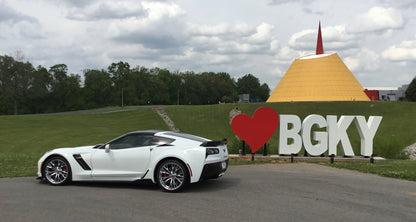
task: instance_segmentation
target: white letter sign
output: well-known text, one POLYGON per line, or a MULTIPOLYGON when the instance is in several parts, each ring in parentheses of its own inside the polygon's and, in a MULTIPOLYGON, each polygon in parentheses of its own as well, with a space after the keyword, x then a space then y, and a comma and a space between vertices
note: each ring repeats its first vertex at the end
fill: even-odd
POLYGON ((313 145, 310 136, 311 138, 311 130, 313 125, 318 125, 319 127, 320 128, 327 127, 327 123, 324 117, 314 114, 306 117, 303 122, 302 127, 302 136, 303 144, 305 149, 310 155, 314 156, 318 156, 324 153, 328 148, 327 149, 328 139, 328 133, 326 132, 313 132, 313 139, 319 142, 315 145, 313 145))
POLYGON ((282 155, 289 155, 293 153, 298 153, 301 149, 302 145, 302 141, 301 137, 299 133, 301 129, 301 121, 299 117, 295 115, 280 115, 280 126, 279 149, 279 154, 282 155), (288 140, 289 138, 293 139, 293 143, 289 144, 288 145, 288 140), (293 126, 289 129, 289 123, 293 126))
POLYGON ((361 138, 361 155, 364 156, 368 157, 372 155, 373 153, 373 139, 383 117, 379 116, 370 116, 367 124, 364 116, 356 116, 355 121, 359 134, 361 138))
POLYGON ((346 131, 353 120, 355 116, 341 116, 341 117, 337 123, 337 116, 333 115, 328 115, 327 117, 328 129, 329 140, 328 145, 329 143, 328 151, 329 149, 328 155, 332 154, 337 155, 337 146, 339 142, 341 142, 341 146, 343 153, 344 156, 354 156, 354 154, 348 135, 346 131))

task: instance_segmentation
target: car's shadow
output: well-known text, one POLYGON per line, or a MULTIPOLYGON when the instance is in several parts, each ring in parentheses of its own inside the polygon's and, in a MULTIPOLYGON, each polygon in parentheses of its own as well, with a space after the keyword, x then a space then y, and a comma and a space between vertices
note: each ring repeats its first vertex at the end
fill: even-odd
POLYGON ((107 188, 111 189, 115 188, 120 189, 134 189, 149 190, 153 190, 157 191, 159 189, 157 185, 152 183, 151 181, 145 181, 125 182, 118 182, 107 181, 103 182, 99 181, 101 182, 73 182, 69 185, 71 186, 86 187, 103 188, 107 188))
POLYGON ((231 178, 224 178, 214 179, 201 181, 201 182, 190 184, 188 186, 183 192, 216 192, 220 190, 224 190, 231 189, 241 183, 241 179, 231 178))
MULTIPOLYGON (((152 191, 158 191, 163 192, 157 185, 148 180, 145 181, 125 182, 109 182, 111 181, 105 182, 71 182, 68 186, 86 187, 93 188, 123 189, 136 189, 152 191)), ((206 180, 195 183, 189 184, 185 189, 180 192, 183 193, 188 193, 211 192, 215 192, 219 190, 231 189, 231 188, 236 186, 240 183, 240 179, 230 178, 221 178, 215 179, 206 180)), ((48 183, 43 180, 39 182, 47 185, 48 183)))

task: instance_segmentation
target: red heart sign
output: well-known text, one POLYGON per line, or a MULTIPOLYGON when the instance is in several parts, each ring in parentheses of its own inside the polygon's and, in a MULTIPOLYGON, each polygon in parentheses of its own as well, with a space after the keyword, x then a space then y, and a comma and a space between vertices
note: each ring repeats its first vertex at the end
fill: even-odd
POLYGON ((266 107, 261 107, 256 110, 252 118, 245 114, 240 114, 234 117, 231 124, 232 129, 236 135, 247 143, 250 147, 253 154, 270 139, 274 133, 278 125, 279 120, 279 116, 273 109, 266 107))

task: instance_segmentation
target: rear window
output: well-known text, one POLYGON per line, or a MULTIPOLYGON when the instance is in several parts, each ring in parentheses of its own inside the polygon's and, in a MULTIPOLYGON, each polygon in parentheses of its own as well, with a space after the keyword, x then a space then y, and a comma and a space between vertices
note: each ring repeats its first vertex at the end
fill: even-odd
POLYGON ((152 138, 151 143, 153 145, 161 146, 164 145, 172 143, 172 142, 176 140, 174 139, 162 137, 158 137, 156 136, 152 138))
POLYGON ((204 142, 209 140, 200 137, 188 134, 182 133, 168 132, 163 134, 167 135, 183 138, 196 141, 199 142, 204 142))

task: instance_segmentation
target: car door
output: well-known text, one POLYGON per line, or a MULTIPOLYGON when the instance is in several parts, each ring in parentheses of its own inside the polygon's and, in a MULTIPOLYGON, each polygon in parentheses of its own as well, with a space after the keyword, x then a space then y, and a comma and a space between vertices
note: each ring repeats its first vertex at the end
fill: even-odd
POLYGON ((127 180, 129 181, 139 179, 145 175, 149 162, 152 145, 151 140, 153 136, 136 134, 130 134, 117 139, 107 144, 107 148, 97 149, 91 157, 92 171, 92 176, 94 180, 127 180))

